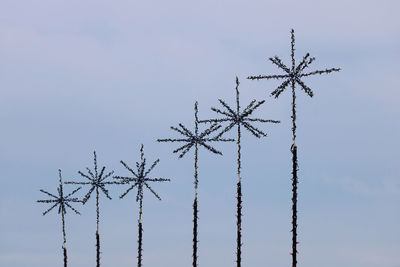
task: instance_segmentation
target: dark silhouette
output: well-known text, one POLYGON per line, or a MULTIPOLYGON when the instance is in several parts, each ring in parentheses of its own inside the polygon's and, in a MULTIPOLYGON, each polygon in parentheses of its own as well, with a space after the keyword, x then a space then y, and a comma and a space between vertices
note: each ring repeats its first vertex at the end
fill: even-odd
POLYGON ((96 153, 94 150, 94 172, 87 167, 86 167, 88 174, 85 174, 80 171, 77 172, 83 177, 89 180, 88 182, 65 182, 65 184, 71 184, 90 185, 91 187, 90 189, 83 199, 83 204, 87 204, 86 203, 94 190, 96 193, 96 215, 97 213, 96 222, 96 265, 98 267, 100 266, 100 246, 99 223, 99 190, 103 192, 105 196, 111 200, 112 199, 109 194, 108 190, 106 189, 106 185, 115 184, 122 184, 119 182, 108 182, 104 180, 113 175, 114 171, 112 171, 104 175, 105 169, 104 165, 99 173, 98 170, 96 153))
POLYGON ((198 104, 196 101, 194 106, 195 112, 195 126, 194 133, 190 131, 183 125, 179 123, 180 128, 174 127, 169 127, 173 130, 184 136, 184 138, 178 139, 158 139, 157 142, 182 142, 187 143, 173 151, 173 153, 180 152, 179 158, 182 158, 194 145, 195 149, 195 154, 194 167, 195 171, 194 176, 195 180, 194 183, 195 191, 195 195, 193 205, 193 256, 193 267, 197 267, 197 246, 198 238, 197 240, 198 214, 198 195, 197 191, 198 187, 198 147, 201 146, 205 148, 213 153, 222 155, 222 153, 206 143, 211 142, 222 142, 235 141, 232 139, 223 139, 218 136, 210 138, 207 138, 210 134, 216 131, 221 127, 215 123, 205 130, 199 134, 198 125, 198 104))
POLYGON ((236 107, 232 108, 226 104, 223 100, 219 99, 219 101, 226 110, 222 111, 213 107, 210 109, 215 112, 226 117, 215 119, 201 120, 198 122, 221 123, 229 122, 228 124, 221 132, 218 136, 221 136, 229 131, 236 125, 237 127, 237 144, 238 148, 237 153, 237 172, 238 176, 237 191, 237 248, 236 257, 237 267, 241 267, 241 247, 242 245, 241 238, 242 206, 241 176, 241 126, 242 126, 255 136, 258 138, 268 135, 251 124, 252 122, 275 123, 279 123, 279 121, 273 120, 267 120, 255 118, 248 118, 253 112, 255 110, 265 102, 264 100, 257 102, 256 100, 252 100, 248 106, 242 111, 240 111, 239 90, 239 81, 236 76, 236 107))
POLYGON ((159 182, 170 181, 170 179, 162 178, 148 178, 147 176, 151 171, 158 163, 159 159, 156 160, 147 171, 145 171, 146 163, 146 159, 144 156, 143 144, 141 146, 140 152, 141 156, 141 161, 136 163, 137 170, 136 172, 131 168, 123 161, 120 161, 123 166, 130 172, 131 172, 133 176, 125 177, 127 176, 114 176, 113 178, 121 180, 122 183, 127 184, 133 183, 120 197, 122 199, 130 191, 137 186, 138 189, 136 197, 136 201, 140 203, 138 225, 138 267, 142 267, 142 238, 143 234, 142 219, 142 212, 143 190, 143 185, 147 187, 154 195, 157 199, 162 200, 157 193, 149 186, 148 182, 159 182))
POLYGON ((62 221, 63 243, 62 249, 63 251, 63 257, 64 267, 67 267, 67 258, 66 239, 65 222, 66 206, 75 212, 75 213, 80 215, 80 213, 71 206, 68 202, 82 202, 76 198, 69 198, 74 194, 81 189, 81 187, 77 188, 68 195, 64 195, 61 171, 59 168, 59 187, 57 188, 58 194, 54 195, 46 191, 41 189, 40 191, 44 193, 53 198, 49 200, 37 200, 37 202, 44 203, 55 203, 51 207, 44 212, 43 211, 43 215, 45 215, 57 206, 59 206, 58 213, 61 214, 62 221))
POLYGON ((322 74, 340 71, 340 68, 332 68, 323 70, 319 70, 306 73, 302 72, 315 60, 315 56, 310 58, 310 54, 308 53, 304 56, 301 62, 296 67, 294 53, 295 49, 294 48, 295 42, 294 31, 292 28, 291 33, 291 68, 290 68, 283 64, 277 56, 268 59, 286 73, 282 75, 269 75, 249 76, 248 79, 256 80, 265 79, 285 79, 270 95, 278 98, 279 96, 287 87, 290 83, 292 90, 292 130, 293 138, 292 136, 293 143, 291 148, 292 156, 292 211, 292 267, 296 267, 297 265, 297 220, 297 188, 298 180, 297 173, 298 169, 297 158, 296 133, 296 106, 295 102, 296 98, 295 91, 295 85, 298 84, 310 97, 314 96, 312 90, 304 84, 301 78, 317 74, 322 74))

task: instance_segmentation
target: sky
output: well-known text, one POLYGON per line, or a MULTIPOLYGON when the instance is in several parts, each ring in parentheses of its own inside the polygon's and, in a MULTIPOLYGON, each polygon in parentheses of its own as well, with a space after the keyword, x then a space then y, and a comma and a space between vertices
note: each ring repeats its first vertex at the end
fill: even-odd
MULTIPOLYGON (((214 117, 210 107, 219 107, 218 98, 234 105, 236 75, 240 79, 241 100, 244 106, 253 99, 267 100, 253 115, 258 118, 281 120, 280 124, 257 125, 269 135, 259 139, 246 132, 242 139, 243 241, 242 257, 244 266, 290 266, 291 258, 291 147, 290 91, 285 91, 277 100, 269 95, 280 83, 273 80, 252 81, 245 78, 250 75, 283 74, 267 58, 278 55, 287 66, 290 59, 290 29, 295 29, 297 62, 308 52, 316 58, 308 70, 340 67, 341 72, 305 78, 305 83, 315 92, 312 99, 301 90, 297 90, 297 139, 299 163, 298 230, 298 266, 319 267, 400 267, 400 219, 399 140, 400 128, 399 85, 400 35, 399 2, 383 0, 291 1, 150 1, 2 0, 0 6, 0 267, 53 267, 62 265, 62 236, 60 215, 54 210, 45 216, 41 215, 49 206, 35 201, 46 197, 39 189, 55 193, 58 185, 58 169, 62 170, 64 181, 77 181, 81 178, 77 172, 93 165, 93 150, 97 152, 98 164, 120 175, 128 174, 119 161, 123 160, 132 166, 140 157, 140 144, 144 145, 145 156, 150 163, 159 158, 160 162, 151 174, 158 177, 170 178, 171 182, 153 184, 153 189, 162 197, 161 202, 148 191, 144 191, 143 216, 143 264, 148 267, 167 266, 183 267, 191 265, 193 180, 193 150, 180 160, 172 151, 178 147, 170 143, 157 143, 155 139, 179 137, 168 127, 182 124, 194 128, 194 102, 199 101, 199 117, 205 119, 214 117)), ((214 146, 223 152, 222 156, 199 150, 199 266, 234 266, 236 245, 235 202, 236 178, 236 145, 219 143, 214 146)), ((102 245, 102 266, 131 266, 136 264, 138 206, 134 192, 119 200, 127 186, 109 186, 111 200, 100 198, 100 230, 102 245)), ((93 197, 84 205, 75 205, 81 216, 68 212, 66 218, 67 244, 70 266, 81 267, 95 265, 95 201, 93 197)), ((81 198, 89 188, 85 187, 76 195, 81 198)), ((66 185, 64 191, 71 192, 75 186, 66 185)))

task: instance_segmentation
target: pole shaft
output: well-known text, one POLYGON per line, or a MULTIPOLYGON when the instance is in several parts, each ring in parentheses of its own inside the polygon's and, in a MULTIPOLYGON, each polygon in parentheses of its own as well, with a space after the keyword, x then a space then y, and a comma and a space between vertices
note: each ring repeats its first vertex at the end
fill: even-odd
POLYGON ((237 143, 238 147, 237 156, 238 156, 237 161, 237 172, 238 176, 237 191, 237 243, 236 262, 237 267, 241 267, 241 245, 242 247, 241 238, 241 233, 242 211, 242 203, 241 182, 241 133, 240 124, 238 124, 238 130, 237 143))
POLYGON ((97 218, 96 243, 96 266, 99 267, 100 267, 100 244, 99 227, 99 194, 98 187, 96 187, 96 202, 97 218))
POLYGON ((96 266, 99 267, 100 267, 100 238, 99 233, 100 232, 96 231, 96 266))
POLYGON ((138 227, 138 267, 141 267, 142 265, 142 232, 143 234, 142 222, 139 222, 138 227))
POLYGON ((64 262, 64 267, 67 267, 67 251, 65 247, 63 247, 64 262))
POLYGON ((63 247, 63 252, 64 258, 63 256, 64 267, 67 267, 67 256, 66 243, 66 239, 65 222, 64 212, 63 207, 61 211, 62 217, 62 223, 63 239, 63 244, 62 249, 63 247))
POLYGON ((291 149, 292 155, 292 254, 292 267, 297 267, 297 252, 298 254, 297 247, 297 187, 298 181, 297 172, 298 168, 297 159, 296 131, 296 109, 295 98, 296 100, 295 91, 295 82, 293 79, 292 84, 292 120, 293 126, 292 124, 293 144, 291 149))
POLYGON ((138 267, 141 267, 142 265, 142 236, 143 232, 142 221, 142 198, 140 198, 140 206, 139 213, 138 230, 138 267))
POLYGON ((193 206, 193 256, 192 254, 193 260, 193 267, 197 267, 197 256, 198 258, 197 251, 197 247, 198 239, 197 241, 198 215, 198 206, 197 199, 198 195, 197 191, 198 185, 198 145, 196 142, 195 147, 195 196, 193 206))

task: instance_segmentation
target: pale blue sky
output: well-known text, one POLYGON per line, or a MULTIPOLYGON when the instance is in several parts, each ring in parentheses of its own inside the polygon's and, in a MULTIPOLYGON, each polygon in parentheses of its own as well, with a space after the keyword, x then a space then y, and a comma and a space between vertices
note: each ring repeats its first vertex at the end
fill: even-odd
MULTIPOLYGON (((144 197, 144 267, 188 267, 191 263, 193 176, 193 154, 179 160, 172 152, 177 146, 157 143, 156 139, 176 136, 168 127, 181 122, 191 127, 193 120, 193 104, 198 99, 201 119, 213 115, 209 108, 216 105, 219 97, 233 104, 235 75, 240 78, 242 105, 254 99, 266 99, 266 104, 255 113, 258 117, 281 120, 281 125, 260 125, 270 136, 260 140, 248 134, 243 136, 243 266, 290 266, 290 222, 290 93, 285 91, 277 101, 268 95, 279 83, 275 81, 250 81, 245 79, 248 75, 281 73, 267 58, 278 54, 286 64, 290 58, 290 29, 295 28, 297 61, 307 52, 317 58, 309 70, 342 67, 341 73, 311 77, 304 81, 315 91, 312 100, 299 90, 298 102, 299 190, 299 267, 400 267, 399 222, 400 188, 398 154, 400 146, 399 92, 400 26, 398 1, 185 1, 115 1, 3 0, 0 4, 0 193, 0 267, 61 267, 61 221, 56 211, 42 217, 46 206, 34 201, 43 198, 40 188, 55 192, 58 180, 57 168, 62 168, 65 180, 78 180, 77 171, 92 165, 92 152, 96 148, 99 163, 121 174, 126 173, 119 163, 121 159, 131 164, 138 160, 140 144, 144 143, 147 160, 162 160, 152 174, 171 178, 172 182, 152 186, 164 200, 160 202, 146 190, 144 197)), ((199 266, 233 266, 235 257, 235 145, 217 144, 224 153, 223 158, 201 150, 199 161, 199 266)), ((122 200, 118 198, 125 187, 113 187, 109 189, 114 200, 101 199, 102 266, 136 266, 137 206, 133 194, 122 200)), ((95 202, 91 198, 85 206, 78 206, 82 216, 66 216, 70 267, 86 267, 95 265, 95 202)))

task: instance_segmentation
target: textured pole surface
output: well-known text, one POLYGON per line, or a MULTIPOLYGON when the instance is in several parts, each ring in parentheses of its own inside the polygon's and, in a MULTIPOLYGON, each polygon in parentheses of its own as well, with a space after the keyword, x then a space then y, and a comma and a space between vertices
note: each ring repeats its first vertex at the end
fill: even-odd
MULTIPOLYGON (((240 124, 237 125, 238 131, 237 142, 238 148, 237 169, 238 178, 237 189, 237 250, 236 254, 237 258, 236 260, 237 264, 237 267, 241 267, 241 244, 242 246, 241 239, 241 226, 242 216, 241 209, 242 211, 242 206, 241 179, 241 142, 240 144, 241 138, 241 133, 240 124)), ((239 110, 239 103, 237 106, 239 110)))
POLYGON ((142 265, 142 233, 143 231, 142 224, 143 223, 139 222, 138 227, 138 267, 141 267, 142 265))
POLYGON ((196 267, 197 265, 197 227, 197 221, 198 217, 197 216, 198 209, 197 208, 197 198, 195 198, 193 205, 193 217, 194 215, 193 221, 194 225, 193 223, 193 267, 196 267))
POLYGON ((237 266, 240 267, 241 265, 241 244, 242 246, 241 239, 241 209, 242 211, 241 198, 242 194, 241 193, 241 182, 238 182, 237 185, 237 261, 237 266))
POLYGON ((293 163, 292 176, 293 174, 292 185, 292 190, 293 194, 292 199, 292 252, 292 266, 295 267, 297 266, 297 234, 297 183, 298 185, 297 171, 298 167, 297 162, 297 148, 295 144, 294 145, 291 150, 292 150, 293 155, 292 159, 293 163))
POLYGON ((198 222, 197 224, 198 216, 198 209, 197 198, 198 192, 197 194, 198 184, 198 146, 196 142, 195 147, 195 196, 193 206, 193 257, 193 267, 197 267, 197 256, 198 258, 197 251, 197 242, 198 244, 197 234, 198 222))
MULTIPOLYGON (((66 206, 62 205, 60 207, 62 219, 62 223, 63 241, 63 247, 62 245, 63 251, 63 259, 64 267, 67 267, 67 256, 66 243, 66 239, 65 220, 65 207, 66 206)), ((61 170, 59 170, 60 192, 60 196, 64 196, 63 189, 63 185, 62 181, 61 170)))
MULTIPOLYGON (((292 124, 293 144, 291 148, 292 156, 292 254, 292 267, 297 267, 297 252, 298 254, 297 247, 297 187, 298 181, 297 172, 298 168, 297 163, 297 157, 296 134, 296 106, 295 99, 296 101, 295 88, 295 80, 293 79, 291 80, 292 94, 292 124)), ((295 64, 294 51, 295 51, 294 44, 295 46, 294 32, 295 31, 291 30, 291 51, 292 69, 292 73, 296 72, 295 71, 295 64)))
POLYGON ((65 224, 64 211, 62 210, 62 222, 63 238, 63 244, 62 249, 63 247, 63 252, 64 258, 63 256, 64 267, 67 267, 67 256, 66 243, 66 239, 65 224))
MULTIPOLYGON (((292 254, 292 267, 297 267, 297 252, 298 254, 297 247, 297 187, 298 181, 297 172, 298 168, 297 163, 297 157, 296 134, 296 106, 295 99, 296 101, 295 88, 295 80, 291 80, 292 94, 292 124, 293 144, 291 149, 292 153, 292 254)), ((291 40, 291 48, 292 68, 292 72, 296 71, 295 70, 294 46, 295 42, 294 37, 294 32, 292 29, 291 40)))
MULTIPOLYGON (((292 267, 297 267, 297 252, 298 254, 297 247, 297 187, 298 181, 297 172, 298 168, 297 163, 297 157, 296 134, 296 106, 295 99, 296 101, 295 88, 295 82, 293 79, 291 83, 292 91, 292 130, 293 138, 292 136, 293 143, 291 148, 292 156, 292 254, 292 267)), ((292 70, 293 72, 295 67, 294 50, 294 35, 292 30, 291 54, 292 60, 292 70)))
POLYGON ((97 218, 96 243, 96 266, 99 267, 100 267, 100 244, 99 227, 99 194, 98 187, 96 187, 96 208, 97 218))
POLYGON ((138 232, 138 267, 141 267, 142 265, 142 235, 143 231, 142 224, 142 198, 140 198, 140 204, 139 215, 138 232))
POLYGON ((64 262, 64 267, 67 267, 67 251, 65 247, 63 247, 64 262))
POLYGON ((99 267, 100 267, 100 238, 99 233, 100 232, 96 231, 96 266, 99 267))

